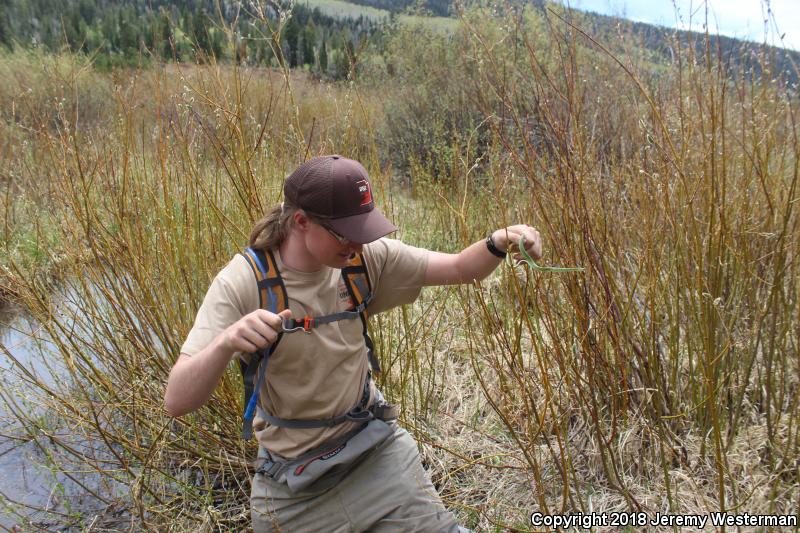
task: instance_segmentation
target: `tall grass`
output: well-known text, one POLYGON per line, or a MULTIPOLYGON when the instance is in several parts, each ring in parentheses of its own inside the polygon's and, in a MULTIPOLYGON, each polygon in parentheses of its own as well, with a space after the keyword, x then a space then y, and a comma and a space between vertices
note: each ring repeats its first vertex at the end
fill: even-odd
MULTIPOLYGON (((588 509, 587 484, 599 482, 619 493, 633 510, 685 512, 688 505, 675 497, 686 467, 697 466, 694 479, 714 487, 703 504, 704 510, 754 509, 789 512, 797 503, 797 279, 797 213, 798 157, 796 93, 770 70, 766 52, 760 76, 732 69, 706 41, 699 55, 675 42, 676 61, 656 79, 629 62, 630 58, 582 33, 579 24, 550 12, 551 47, 542 47, 532 40, 543 22, 518 13, 507 15, 514 23, 506 30, 466 16, 465 57, 475 84, 473 101, 487 117, 504 163, 489 170, 492 204, 506 208, 507 218, 533 219, 546 237, 553 258, 586 267, 586 275, 527 272, 506 278, 504 290, 462 296, 465 315, 476 321, 464 331, 473 344, 475 375, 529 467, 539 505, 545 510, 588 509), (768 476, 752 486, 733 452, 756 429, 766 432, 756 452, 768 476), (660 484, 665 501, 643 501, 639 493, 643 467, 650 481, 660 484), (598 456, 598 479, 588 479, 577 466, 588 447, 598 456), (560 498, 550 498, 542 471, 554 462, 560 498), (646 467, 623 453, 631 440, 640 448, 646 467), (524 203, 506 191, 514 181, 530 192, 524 203)), ((486 199, 465 195, 468 202, 486 199)))
MULTIPOLYGON (((770 71, 766 50, 760 75, 735 71, 709 46, 688 49, 675 42, 675 60, 654 67, 637 49, 583 34, 580 20, 564 12, 465 13, 457 32, 448 36, 406 27, 389 43, 388 72, 359 82, 325 86, 300 74, 222 65, 175 66, 103 77, 81 62, 61 57, 59 75, 20 55, 3 57, 0 68, 15 73, 0 91, 1 109, 26 109, 3 117, 6 292, 41 324, 67 374, 55 384, 38 379, 18 360, 18 374, 29 383, 27 403, 4 393, 28 440, 49 445, 56 466, 74 462, 130 490, 97 495, 109 511, 124 508, 134 529, 244 529, 254 444, 239 440, 241 405, 237 371, 232 367, 206 408, 175 421, 162 410, 163 384, 213 275, 244 245, 250 224, 280 196, 283 176, 309 154, 338 152, 362 159, 382 194, 378 203, 400 224, 405 242, 455 252, 497 227, 516 222, 532 222, 545 236, 545 265, 583 266, 584 272, 541 272, 508 263, 484 282, 458 288, 428 289, 415 305, 373 318, 374 334, 384 365, 381 387, 404 406, 403 422, 416 436, 439 491, 465 524, 483 530, 526 530, 530 511, 629 511, 790 513, 798 507, 798 331, 797 95, 770 71), (33 220, 52 237, 40 249, 58 269, 58 285, 38 274, 19 245, 31 236, 33 220), (412 79, 417 68, 430 73, 427 86, 398 88, 395 79, 412 79), (75 437, 98 444, 99 452, 89 456, 73 445, 75 437), (424 146, 396 125, 405 123, 430 137, 424 146), (412 188, 399 188, 392 174, 395 162, 412 188), (414 103, 427 96, 424 114, 414 103), (71 428, 68 439, 53 426, 71 428)), ((60 524, 86 527, 96 516, 77 512, 40 519, 41 529, 60 524)))
MULTIPOLYGON (((247 523, 247 459, 254 445, 239 440, 238 376, 228 376, 207 409, 189 418, 172 421, 161 407, 165 379, 212 276, 245 244, 250 225, 273 203, 280 200, 283 177, 308 154, 335 149, 369 159, 347 140, 365 135, 360 111, 348 89, 322 86, 304 77, 287 80, 279 73, 216 66, 188 67, 123 74, 115 88, 94 87, 106 104, 102 120, 81 128, 67 118, 83 115, 80 100, 64 111, 64 120, 39 122, 27 141, 16 146, 13 186, 41 183, 43 169, 47 183, 38 211, 31 212, 57 233, 58 250, 44 250, 70 258, 59 262, 59 285, 49 283, 9 255, 6 273, 17 303, 42 324, 41 335, 50 339, 69 373, 50 386, 30 375, 32 409, 14 409, 30 439, 40 439, 43 431, 61 454, 71 455, 71 435, 63 439, 42 424, 41 412, 53 413, 78 436, 101 447, 105 460, 85 458, 85 466, 131 487, 124 504, 140 527, 190 529, 207 520, 237 529, 247 523), (229 501, 218 514, 207 516, 207 505, 229 501), (32 150, 39 164, 22 165, 32 150), (290 89, 298 105, 290 105, 290 89)), ((110 506, 119 496, 98 494, 110 506)), ((24 230, 17 224, 6 227, 10 234, 24 230)), ((17 361, 20 375, 26 375, 24 362, 17 361)))

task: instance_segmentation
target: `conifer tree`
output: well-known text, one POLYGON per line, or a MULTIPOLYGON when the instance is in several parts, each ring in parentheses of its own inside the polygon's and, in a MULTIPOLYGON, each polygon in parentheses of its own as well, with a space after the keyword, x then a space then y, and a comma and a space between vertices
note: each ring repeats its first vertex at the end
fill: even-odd
POLYGON ((11 33, 8 25, 7 16, 7 5, 9 0, 0 0, 0 47, 12 48, 12 44, 11 33))
POLYGON ((172 51, 173 49, 173 34, 170 19, 167 12, 163 11, 160 18, 160 44, 161 46, 160 51, 161 57, 165 60, 169 60, 173 55, 172 51))
POLYGON ((192 23, 193 33, 191 37, 195 42, 200 56, 211 56, 214 52, 211 42, 209 32, 207 15, 205 10, 196 10, 192 17, 192 23))
POLYGON ((212 31, 212 29, 207 27, 207 32, 209 36, 210 43, 211 49, 211 54, 214 58, 218 60, 223 58, 224 54, 224 34, 220 31, 212 31))
POLYGON ((318 56, 320 74, 324 76, 327 72, 328 66, 328 59, 327 46, 325 38, 323 37, 318 56))
POLYGON ((315 42, 315 32, 313 23, 310 19, 306 25, 303 32, 303 60, 304 64, 309 64, 313 66, 315 62, 314 46, 315 42))
POLYGON ((293 15, 286 24, 284 31, 284 40, 288 48, 287 53, 290 67, 297 67, 297 55, 299 35, 300 32, 296 18, 293 15))
POLYGON ((136 27, 135 13, 124 9, 119 10, 119 49, 123 54, 127 56, 135 54, 138 50, 139 44, 136 27))

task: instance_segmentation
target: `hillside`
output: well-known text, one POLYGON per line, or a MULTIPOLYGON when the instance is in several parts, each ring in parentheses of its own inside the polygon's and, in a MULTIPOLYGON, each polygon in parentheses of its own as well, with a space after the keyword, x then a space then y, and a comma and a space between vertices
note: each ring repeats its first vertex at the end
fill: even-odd
MULTIPOLYGON (((707 42, 704 34, 665 27, 592 12, 577 12, 581 21, 580 27, 592 36, 597 36, 606 43, 620 40, 622 36, 628 37, 630 41, 653 53, 661 61, 670 61, 675 58, 677 45, 687 49, 694 43, 698 57, 705 55, 705 44, 709 45, 710 53, 720 56, 722 64, 727 64, 733 74, 740 68, 745 72, 761 73, 757 58, 761 53, 764 45, 722 35, 711 35, 707 42)), ((426 15, 441 17, 454 17, 456 9, 452 0, 307 0, 308 5, 317 6, 329 14, 343 13, 349 16, 361 15, 373 18, 395 14, 413 13, 417 16, 426 15), (363 6, 363 10, 339 7, 343 5, 363 6), (326 7, 334 2, 338 7, 326 7)), ((800 52, 767 45, 766 49, 774 58, 773 73, 782 72, 790 85, 798 82, 797 65, 800 65, 800 52)), ((524 3, 542 12, 557 5, 541 0, 526 0, 524 3)), ((461 2, 468 6, 471 2, 461 2)))
POLYGON ((48 51, 82 53, 92 57, 95 66, 101 69, 125 66, 144 65, 153 60, 189 62, 205 62, 212 58, 254 65, 308 67, 320 75, 335 78, 346 77, 351 67, 351 58, 360 41, 377 31, 378 23, 366 16, 333 17, 301 4, 295 6, 289 18, 282 25, 277 10, 267 7, 261 11, 249 10, 238 2, 227 0, 122 1, 118 0, 0 0, 0 49, 36 48, 48 51))
MULTIPOLYGON (((0 0, 0 48, 41 47, 53 52, 65 50, 90 54, 99 68, 139 64, 154 58, 179 61, 203 61, 210 56, 255 65, 277 65, 286 60, 290 67, 306 67, 323 76, 340 79, 350 72, 354 55, 361 42, 398 18, 405 22, 425 22, 428 14, 435 27, 451 30, 455 27, 453 2, 446 0, 307 0, 296 3, 290 17, 277 38, 278 12, 268 7, 259 13, 232 1, 196 0, 138 0, 127 2, 119 0, 0 0), (220 20, 237 32, 233 41, 225 32, 220 20)), ((576 13, 581 28, 606 43, 614 43, 626 36, 628 41, 649 51, 657 62, 672 61, 677 45, 685 48, 695 42, 698 57, 705 55, 703 35, 592 13, 576 13)), ((718 54, 731 71, 758 72, 759 66, 755 59, 761 52, 761 45, 723 36, 712 36, 708 42, 712 54, 718 54)), ((773 74, 783 72, 790 83, 796 83, 800 52, 770 47, 767 51, 774 57, 773 74)), ((543 1, 527 2, 543 13, 547 13, 543 1)))
POLYGON ((709 53, 717 57, 721 65, 726 65, 732 75, 738 72, 752 73, 756 76, 760 75, 759 56, 765 51, 773 60, 773 76, 780 72, 785 76, 789 84, 796 84, 798 80, 798 65, 800 65, 800 52, 752 42, 721 35, 710 35, 708 41, 702 33, 685 31, 594 13, 587 13, 585 20, 590 23, 585 29, 590 35, 605 35, 618 39, 627 34, 644 47, 654 53, 664 62, 673 61, 676 56, 676 48, 680 46, 685 50, 694 46, 696 55, 702 58, 706 53, 706 44, 709 53))

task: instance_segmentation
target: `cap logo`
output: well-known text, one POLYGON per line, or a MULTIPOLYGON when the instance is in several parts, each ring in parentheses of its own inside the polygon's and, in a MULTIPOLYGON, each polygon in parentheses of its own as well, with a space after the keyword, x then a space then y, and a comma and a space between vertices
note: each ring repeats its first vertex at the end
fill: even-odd
POLYGON ((370 187, 369 182, 365 180, 361 180, 356 183, 359 192, 361 196, 361 201, 360 206, 364 206, 372 203, 372 199, 370 187))

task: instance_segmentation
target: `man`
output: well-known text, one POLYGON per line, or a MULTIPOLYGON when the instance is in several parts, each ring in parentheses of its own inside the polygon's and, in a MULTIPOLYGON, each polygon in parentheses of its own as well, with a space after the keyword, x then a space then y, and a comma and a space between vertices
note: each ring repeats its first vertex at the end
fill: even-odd
POLYGON ((208 400, 232 358, 249 360, 247 375, 255 376, 251 403, 258 411, 251 425, 260 445, 260 464, 252 482, 251 509, 254 531, 460 531, 453 515, 446 510, 421 465, 416 443, 397 423, 394 407, 385 403, 370 376, 371 345, 366 330, 364 309, 372 315, 415 300, 423 286, 457 284, 483 279, 499 265, 511 245, 518 245, 523 236, 527 252, 536 259, 541 256, 540 233, 525 224, 499 229, 455 255, 415 248, 385 237, 397 229, 375 208, 368 174, 359 162, 334 155, 314 158, 298 167, 284 182, 284 203, 276 206, 254 226, 247 254, 237 256, 214 278, 193 327, 170 374, 165 397, 166 409, 177 417, 199 408, 208 400), (263 361, 248 354, 263 353, 263 361), (261 308, 271 301, 272 311, 261 308))

